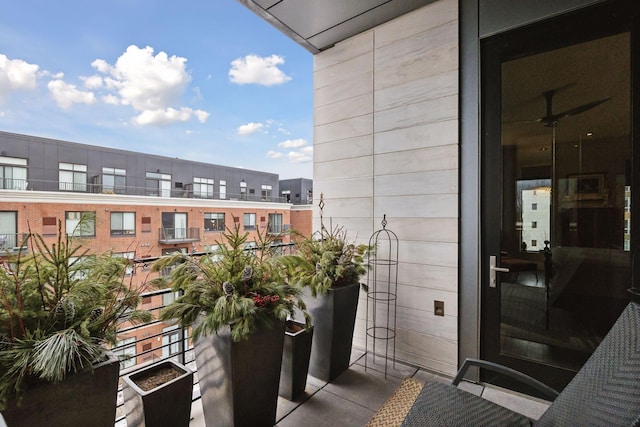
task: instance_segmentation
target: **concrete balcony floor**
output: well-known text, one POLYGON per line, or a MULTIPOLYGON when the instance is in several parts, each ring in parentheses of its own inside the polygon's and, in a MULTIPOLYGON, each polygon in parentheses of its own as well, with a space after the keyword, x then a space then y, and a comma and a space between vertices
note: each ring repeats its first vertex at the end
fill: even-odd
MULTIPOLYGON (((365 371, 365 356, 363 351, 354 348, 352 352, 352 366, 330 384, 309 375, 305 394, 295 401, 290 401, 279 397, 277 410, 276 425, 280 427, 346 427, 365 426, 374 414, 393 393, 404 377, 412 377, 421 382, 432 380, 450 383, 451 378, 441 376, 403 364, 388 362, 386 379, 384 373, 385 367, 384 358, 377 357, 374 364, 369 354, 365 371)), ((507 390, 470 383, 462 383, 460 387, 535 419, 539 418, 548 406, 548 402, 526 396, 507 390)), ((192 418, 189 427, 205 427, 200 398, 192 403, 192 418)))

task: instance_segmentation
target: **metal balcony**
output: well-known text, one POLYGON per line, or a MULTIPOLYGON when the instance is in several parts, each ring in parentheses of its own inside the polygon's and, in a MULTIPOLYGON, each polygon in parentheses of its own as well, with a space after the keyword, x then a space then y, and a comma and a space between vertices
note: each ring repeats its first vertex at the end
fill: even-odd
POLYGON ((196 227, 190 227, 186 228, 162 228, 158 229, 159 233, 159 238, 158 242, 161 244, 171 244, 193 242, 200 241, 200 229, 196 227))

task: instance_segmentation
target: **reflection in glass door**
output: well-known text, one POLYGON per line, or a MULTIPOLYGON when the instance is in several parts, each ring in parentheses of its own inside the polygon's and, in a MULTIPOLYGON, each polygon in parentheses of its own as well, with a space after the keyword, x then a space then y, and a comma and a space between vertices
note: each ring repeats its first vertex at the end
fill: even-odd
POLYGON ((510 357, 570 370, 578 370, 601 340, 629 299, 630 265, 631 128, 630 33, 624 33, 503 62, 501 97, 502 208, 499 264, 510 271, 501 275, 499 284, 500 312, 500 353, 510 357))

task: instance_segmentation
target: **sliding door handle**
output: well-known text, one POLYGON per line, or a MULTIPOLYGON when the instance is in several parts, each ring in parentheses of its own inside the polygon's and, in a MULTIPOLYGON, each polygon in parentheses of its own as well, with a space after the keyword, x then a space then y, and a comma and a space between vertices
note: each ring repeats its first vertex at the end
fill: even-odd
POLYGON ((493 256, 490 256, 490 261, 489 270, 490 278, 489 287, 495 288, 497 283, 497 279, 496 274, 498 272, 504 273, 508 273, 510 270, 507 268, 502 267, 498 267, 496 264, 496 256, 491 255, 493 256))

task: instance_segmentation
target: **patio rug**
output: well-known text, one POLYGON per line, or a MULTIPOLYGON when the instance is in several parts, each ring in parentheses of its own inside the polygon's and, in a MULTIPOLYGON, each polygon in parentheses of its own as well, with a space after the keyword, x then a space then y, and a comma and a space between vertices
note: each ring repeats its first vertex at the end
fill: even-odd
POLYGON ((423 384, 416 380, 411 378, 404 378, 401 384, 396 390, 374 415, 368 423, 366 427, 396 427, 401 425, 408 412, 422 388, 423 384))

